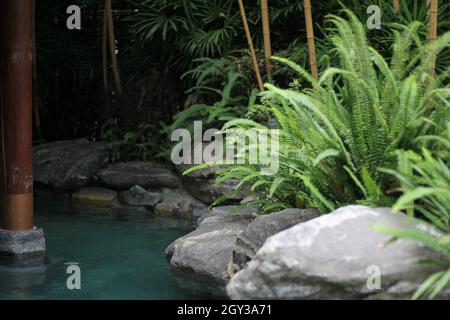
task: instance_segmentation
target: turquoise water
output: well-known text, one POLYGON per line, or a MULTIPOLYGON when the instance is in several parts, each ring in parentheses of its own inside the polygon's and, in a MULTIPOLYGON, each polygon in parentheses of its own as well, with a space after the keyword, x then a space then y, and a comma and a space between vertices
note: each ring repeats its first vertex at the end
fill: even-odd
POLYGON ((174 240, 190 231, 174 221, 156 219, 147 214, 131 212, 113 213, 111 210, 85 207, 74 207, 67 202, 46 199, 35 201, 35 224, 43 228, 46 236, 47 254, 44 267, 41 259, 30 267, 12 267, 8 260, 0 261, 0 299, 186 299, 195 298, 184 293, 176 286, 164 257, 164 249, 174 240), (81 290, 69 290, 66 283, 69 276, 66 272, 69 263, 77 262, 81 272, 81 290))

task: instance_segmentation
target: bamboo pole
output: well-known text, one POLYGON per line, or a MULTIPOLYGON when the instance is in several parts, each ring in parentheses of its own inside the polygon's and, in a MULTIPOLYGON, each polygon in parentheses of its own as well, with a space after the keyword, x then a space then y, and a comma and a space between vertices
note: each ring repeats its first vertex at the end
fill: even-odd
POLYGON ((115 52, 115 43, 116 41, 114 31, 114 25, 112 11, 112 7, 111 0, 106 0, 107 15, 108 19, 107 18, 108 24, 107 22, 109 37, 109 43, 111 56, 112 68, 117 90, 119 95, 121 95, 123 91, 122 92, 122 87, 121 83, 120 74, 118 67, 117 56, 115 52))
POLYGON ((107 5, 107 1, 105 1, 104 9, 103 14, 103 23, 102 44, 102 62, 103 76, 104 90, 106 91, 108 88, 108 84, 107 63, 107 49, 108 45, 107 41, 108 37, 108 24, 107 5))
POLYGON ((242 0, 238 0, 241 15, 243 24, 247 39, 250 52, 252 58, 256 76, 258 84, 260 91, 264 91, 264 87, 262 79, 260 74, 259 67, 256 55, 254 48, 253 41, 250 32, 246 16, 244 5, 242 0))
MULTIPOLYGON (((438 11, 438 0, 427 0, 427 3, 429 7, 428 10, 429 23, 428 28, 429 26, 428 35, 428 39, 431 43, 437 39, 437 25, 438 19, 437 15, 438 11)), ((435 72, 436 64, 436 57, 434 57, 434 58, 430 72, 432 77, 434 77, 436 70, 435 72)))
POLYGON ((266 67, 266 71, 269 77, 273 76, 272 75, 272 65, 271 61, 272 51, 270 31, 270 25, 268 9, 268 0, 261 0, 261 5, 262 25, 263 29, 264 47, 265 63, 266 67))
POLYGON ((313 27, 312 15, 311 8, 311 0, 304 0, 305 17, 307 36, 309 59, 311 70, 312 75, 315 80, 318 80, 318 71, 316 54, 315 41, 313 27))
POLYGON ((400 9, 400 0, 393 0, 393 5, 394 11, 395 13, 399 13, 400 9))

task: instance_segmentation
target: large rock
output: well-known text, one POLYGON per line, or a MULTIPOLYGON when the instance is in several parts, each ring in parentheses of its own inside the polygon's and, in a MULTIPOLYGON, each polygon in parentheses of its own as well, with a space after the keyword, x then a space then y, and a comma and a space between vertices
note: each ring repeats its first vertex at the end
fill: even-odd
POLYGON ((84 139, 70 141, 61 141, 37 146, 33 148, 33 161, 34 181, 42 184, 60 189, 69 190, 75 190, 87 185, 90 180, 94 178, 99 169, 109 160, 109 153, 106 144, 102 143, 93 143, 84 139))
POLYGON ((300 223, 316 218, 320 215, 320 211, 313 209, 286 209, 279 212, 275 212, 267 215, 263 215, 259 216, 251 223, 247 227, 237 238, 235 247, 233 253, 233 262, 235 266, 235 271, 239 271, 245 267, 247 263, 255 257, 256 253, 263 245, 267 238, 273 235, 300 223))
MULTIPOLYGON (((228 202, 238 202, 244 198, 247 193, 240 191, 236 191, 235 188, 239 181, 230 179, 218 185, 216 183, 216 171, 220 168, 216 166, 202 169, 194 171, 182 176, 182 180, 185 187, 189 193, 206 204, 212 204, 218 199, 224 196, 228 199, 228 202)), ((176 167, 177 172, 181 175, 187 170, 193 166, 191 165, 180 165, 176 167)))
POLYGON ((162 197, 160 193, 150 192, 139 186, 133 186, 130 190, 119 192, 118 199, 124 204, 132 206, 136 206, 153 207, 161 201, 162 197))
POLYGON ((198 218, 195 213, 199 212, 203 213, 207 208, 205 204, 191 196, 187 191, 182 188, 176 189, 163 188, 160 192, 161 201, 155 206, 154 211, 157 216, 161 216, 177 218, 192 219, 198 218))
MULTIPOLYGON (((232 299, 356 299, 367 298, 390 299, 395 298, 408 299, 421 282, 433 271, 435 267, 417 263, 424 259, 437 258, 436 254, 418 242, 407 240, 400 240, 385 246, 390 237, 374 230, 373 225, 377 224, 397 228, 425 228, 424 225, 414 224, 405 214, 393 213, 388 209, 373 209, 361 206, 347 206, 332 213, 295 226, 270 237, 245 269, 236 274, 227 287, 227 292, 232 299), (369 277, 376 274, 377 270, 381 272, 381 289, 367 285, 373 283, 369 277)), ((429 228, 430 232, 436 236, 440 233, 429 228)))
POLYGON ((164 187, 169 188, 176 188, 180 186, 181 182, 177 175, 169 169, 155 163, 135 161, 135 162, 122 163, 112 164, 101 170, 98 174, 98 176, 103 185, 109 188, 120 190, 127 190, 136 185, 140 186, 147 189, 152 188, 160 188, 164 187))
POLYGON ((194 231, 172 243, 166 250, 166 257, 169 263, 175 279, 180 287, 184 289, 195 293, 212 295, 218 297, 226 297, 225 286, 229 280, 229 276, 227 271, 232 255, 233 248, 235 244, 236 237, 245 229, 248 224, 255 216, 256 210, 252 208, 247 208, 239 210, 235 206, 215 207, 212 212, 208 213, 200 218, 198 228, 194 231))
POLYGON ((113 201, 117 194, 115 191, 109 189, 99 188, 83 188, 72 194, 72 201, 85 204, 104 206, 111 206, 112 201, 113 201))

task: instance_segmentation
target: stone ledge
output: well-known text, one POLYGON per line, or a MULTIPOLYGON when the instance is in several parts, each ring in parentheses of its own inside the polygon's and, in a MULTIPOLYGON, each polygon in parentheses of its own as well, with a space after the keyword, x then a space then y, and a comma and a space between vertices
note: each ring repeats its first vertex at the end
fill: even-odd
POLYGON ((0 255, 24 255, 40 253, 44 253, 46 249, 44 233, 42 228, 36 228, 36 226, 33 230, 27 231, 17 231, 19 232, 12 231, 0 230, 0 255))

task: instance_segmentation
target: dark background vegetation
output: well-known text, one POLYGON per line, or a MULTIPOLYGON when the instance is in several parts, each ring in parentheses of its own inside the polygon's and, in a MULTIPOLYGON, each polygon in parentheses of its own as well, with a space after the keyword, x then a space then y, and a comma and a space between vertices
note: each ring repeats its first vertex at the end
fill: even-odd
MULTIPOLYGON (((199 1, 188 1, 190 18, 181 6, 183 1, 138 1, 114 0, 113 4, 119 66, 125 93, 120 97, 116 94, 111 72, 109 72, 109 88, 106 92, 103 87, 101 60, 102 48, 103 0, 63 0, 59 1, 39 0, 36 7, 37 81, 36 99, 40 115, 42 137, 35 131, 35 139, 42 138, 47 141, 84 137, 99 138, 102 124, 114 122, 125 131, 143 122, 159 126, 160 122, 167 123, 178 110, 183 107, 188 96, 185 92, 191 84, 188 79, 181 80, 181 75, 193 67, 194 59, 202 57, 216 57, 233 55, 242 61, 243 67, 251 75, 250 64, 246 49, 246 42, 236 1, 223 0, 199 1), (66 7, 77 3, 82 9, 82 30, 68 30, 66 26, 66 7), (159 29, 150 37, 147 32, 153 27, 151 19, 179 21, 177 30, 169 23, 166 31, 159 29), (189 19, 195 19, 196 27, 182 25, 189 19), (198 35, 199 43, 192 39, 192 31, 198 35), (155 3, 161 11, 154 10, 155 3), (219 37, 212 40, 207 37, 219 37)), ((278 1, 272 1, 273 45, 279 51, 295 47, 305 48, 305 33, 302 12, 302 1, 278 1)), ((259 5, 257 1, 247 1, 249 19, 256 46, 262 49, 262 36, 259 18, 259 5)), ((316 21, 321 21, 328 8, 334 6, 329 2, 316 11, 316 21)), ((306 50, 298 53, 300 59, 306 61, 306 50)))
MULTIPOLYGON (((159 133, 165 124, 169 124, 176 113, 191 104, 192 96, 185 92, 194 85, 192 77, 181 77, 184 73, 198 65, 194 60, 202 57, 219 58, 231 58, 238 71, 246 76, 248 81, 241 84, 243 93, 249 93, 255 82, 236 0, 135 0, 112 0, 120 72, 125 93, 120 96, 116 93, 111 70, 109 70, 109 89, 104 91, 102 76, 102 33, 104 0, 38 0, 36 4, 37 77, 35 83, 35 100, 40 117, 40 128, 35 127, 35 140, 48 141, 85 137, 100 139, 105 128, 115 128, 117 137, 145 123, 156 139, 164 139, 159 133), (71 30, 66 29, 67 6, 77 3, 82 9, 82 30, 71 30)), ((274 55, 286 56, 303 66, 307 65, 306 35, 303 12, 303 0, 274 0, 269 2, 274 55)), ((328 45, 320 34, 327 27, 325 16, 330 13, 337 14, 342 5, 339 1, 315 1, 313 10, 319 56, 322 51, 328 53, 328 45)), ((262 67, 262 37, 259 0, 245 1, 251 31, 262 67)), ((391 1, 367 1, 343 0, 343 4, 350 7, 363 18, 367 16, 365 9, 368 4, 380 2, 391 7, 391 1)), ((426 11, 411 4, 408 14, 404 14, 406 20, 426 20, 426 11)), ((287 86, 292 75, 285 69, 275 68, 274 82, 287 86)), ((449 30, 448 8, 441 6, 440 23, 441 30, 449 30)), ((394 21, 390 9, 383 13, 383 22, 394 21)), ((368 36, 383 37, 384 29, 371 31, 368 36)), ((379 45, 389 47, 389 42, 378 41, 379 45)))

